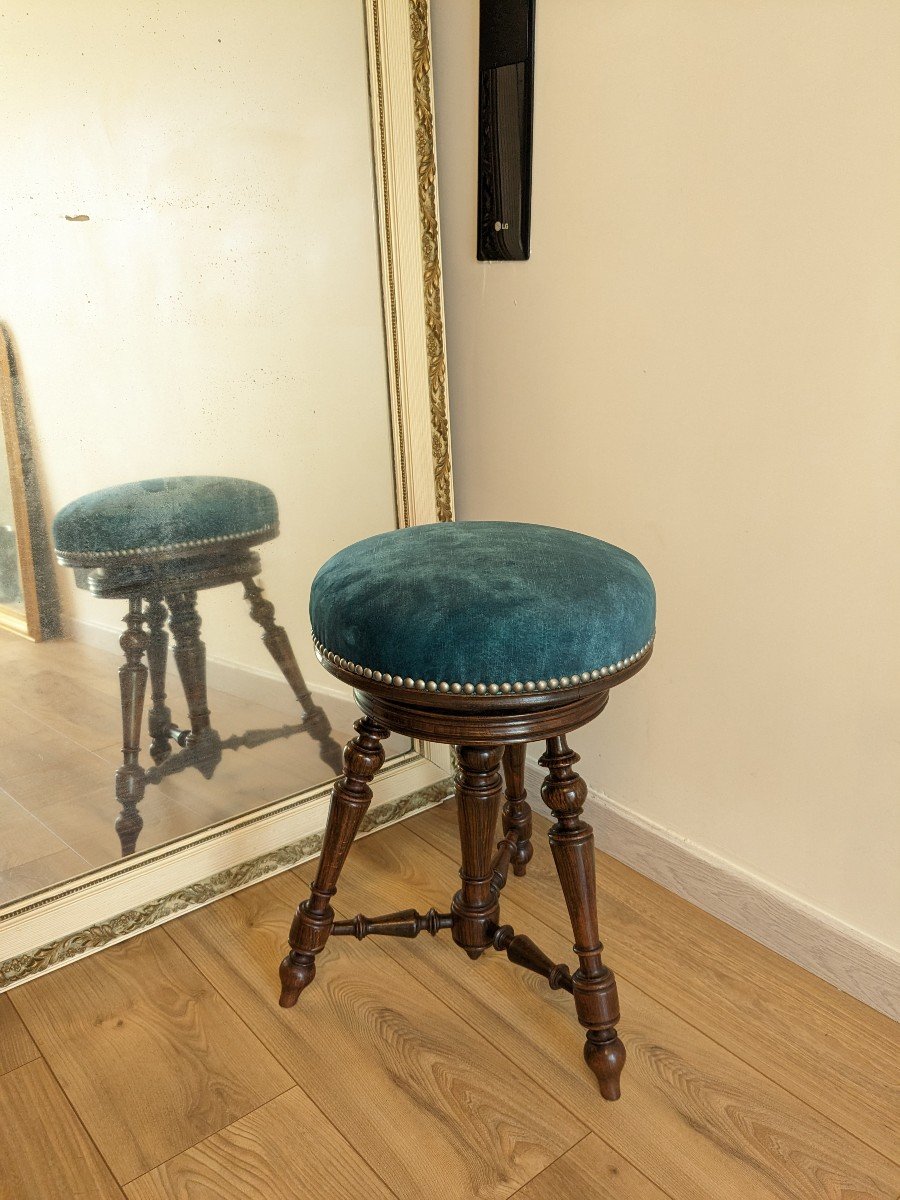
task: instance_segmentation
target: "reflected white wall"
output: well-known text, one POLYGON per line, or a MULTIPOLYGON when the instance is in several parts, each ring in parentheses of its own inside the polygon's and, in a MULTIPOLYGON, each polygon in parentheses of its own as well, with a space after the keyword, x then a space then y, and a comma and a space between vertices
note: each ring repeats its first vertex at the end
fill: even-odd
MULTIPOLYGON (((48 491, 44 499, 48 515, 83 492, 127 480, 166 474, 233 474, 266 482, 278 494, 282 538, 263 548, 264 582, 310 676, 321 678, 308 641, 307 586, 317 566, 340 546, 395 525, 383 322, 379 279, 363 10, 355 0, 192 0, 181 6, 95 0, 88 7, 39 0, 3 15, 0 67, 4 120, 0 146, 0 314, 16 340, 48 491)), ((273 669, 235 587, 204 594, 201 611, 210 655, 269 671, 273 669)), ((75 592, 70 572, 61 572, 65 610, 82 621, 118 625, 118 605, 75 592)))

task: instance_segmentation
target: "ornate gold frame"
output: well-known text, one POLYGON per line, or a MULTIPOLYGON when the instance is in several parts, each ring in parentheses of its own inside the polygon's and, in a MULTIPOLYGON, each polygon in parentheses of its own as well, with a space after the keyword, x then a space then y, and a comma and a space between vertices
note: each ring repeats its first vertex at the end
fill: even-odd
MULTIPOLYGON (((388 348, 398 525, 453 519, 453 506, 435 158, 428 0, 365 0, 384 309, 388 348)), ((318 853, 327 809, 328 787, 323 785, 89 874, 0 908, 0 990, 9 987, 290 867, 318 853), (227 861, 231 846, 244 848, 238 860, 227 861), (246 849, 255 839, 263 849, 247 858, 246 849), (286 834, 293 826, 305 830, 300 836, 286 834)), ((368 828, 375 828, 442 800, 451 789, 447 748, 416 741, 411 751, 390 762, 377 782, 368 828)))
POLYGON ((36 642, 59 634, 55 596, 41 596, 47 589, 39 589, 35 556, 43 550, 46 571, 52 581, 52 568, 32 460, 28 451, 28 428, 21 395, 17 395, 17 368, 12 338, 5 326, 0 322, 0 411, 9 475, 24 612, 0 603, 0 627, 36 642), (33 491, 29 502, 29 484, 33 491), (31 469, 27 470, 26 455, 31 469))

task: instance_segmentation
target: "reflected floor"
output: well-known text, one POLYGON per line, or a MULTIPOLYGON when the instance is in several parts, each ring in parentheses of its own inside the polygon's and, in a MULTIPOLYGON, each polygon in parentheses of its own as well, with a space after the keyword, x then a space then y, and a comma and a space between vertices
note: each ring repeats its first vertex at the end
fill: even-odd
MULTIPOLYGON (((114 823, 119 810, 114 791, 114 773, 121 760, 121 716, 118 682, 119 656, 69 640, 35 644, 0 630, 0 903, 5 903, 121 858, 114 823)), ((301 713, 286 684, 283 704, 269 706, 212 688, 208 691, 213 724, 226 744, 235 744, 251 731, 269 733, 270 741, 224 749, 211 779, 192 766, 155 779, 152 771, 140 809, 145 824, 137 845, 139 852, 323 782, 332 774, 319 757, 319 745, 307 731, 295 732, 301 713)), ((352 701, 317 693, 315 698, 328 714, 336 741, 342 746, 352 734, 352 723, 359 714, 352 701)), ((166 685, 175 722, 187 724, 187 712, 177 673, 171 671, 166 685)), ((393 736, 385 745, 389 756, 407 749, 409 742, 393 736)), ((142 765, 151 772, 145 712, 145 730, 142 739, 142 765)))

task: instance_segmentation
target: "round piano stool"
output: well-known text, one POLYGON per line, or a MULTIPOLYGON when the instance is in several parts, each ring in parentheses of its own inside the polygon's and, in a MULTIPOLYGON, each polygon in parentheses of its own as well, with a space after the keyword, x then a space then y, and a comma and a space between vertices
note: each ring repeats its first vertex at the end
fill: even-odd
POLYGON ((460 522, 398 530, 353 545, 326 562, 313 583, 309 610, 318 658, 332 675, 352 687, 363 714, 344 753, 343 774, 334 784, 321 856, 308 898, 299 905, 290 930, 290 951, 281 964, 281 1006, 291 1007, 315 977, 317 958, 330 936, 414 936, 445 931, 472 960, 492 948, 573 995, 578 1022, 587 1030, 583 1056, 606 1100, 618 1099, 626 1051, 616 1032, 619 1010, 614 973, 603 962, 597 912, 593 831, 581 817, 588 787, 574 769, 579 760, 566 737, 604 711, 611 690, 636 674, 651 657, 656 597, 650 576, 633 556, 605 542, 563 530, 505 522, 460 522), (383 740, 391 733, 453 745, 461 854, 460 886, 447 911, 409 911, 337 921, 331 903, 347 855, 372 797, 371 783, 384 761, 383 740), (571 922, 578 968, 555 963, 527 936, 500 921, 500 896, 510 873, 524 877, 533 854, 531 812, 523 785, 526 746, 544 741, 542 799, 555 819, 549 831, 550 847, 571 922))

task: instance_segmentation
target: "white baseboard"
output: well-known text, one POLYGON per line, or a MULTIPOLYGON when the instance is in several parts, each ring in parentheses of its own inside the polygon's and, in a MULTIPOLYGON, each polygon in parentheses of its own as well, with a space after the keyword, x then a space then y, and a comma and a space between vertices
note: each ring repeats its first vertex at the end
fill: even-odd
MULTIPOLYGON (((604 795, 590 789, 584 815, 594 827, 598 847, 611 856, 864 1003, 900 1021, 900 957, 892 949, 735 864, 626 809, 604 795)), ((544 772, 532 762, 526 764, 526 786, 531 797, 538 796, 544 772)))

